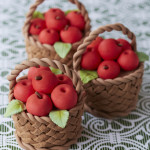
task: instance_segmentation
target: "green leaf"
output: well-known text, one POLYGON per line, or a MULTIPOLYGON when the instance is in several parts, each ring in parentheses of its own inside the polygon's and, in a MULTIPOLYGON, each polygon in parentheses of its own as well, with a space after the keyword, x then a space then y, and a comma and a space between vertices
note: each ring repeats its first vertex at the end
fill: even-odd
POLYGON ((24 110, 24 103, 18 100, 12 100, 8 105, 6 111, 4 115, 4 117, 8 117, 21 112, 24 110))
POLYGON ((62 128, 66 128, 65 127, 69 118, 69 112, 66 110, 54 110, 56 111, 51 111, 49 114, 49 116, 53 122, 57 125, 62 128))
POLYGON ((71 12, 74 11, 80 11, 77 9, 73 9, 75 10, 69 10, 65 11, 65 15, 66 15, 71 12))
POLYGON ((70 43, 56 42, 54 45, 55 50, 58 55, 62 58, 65 58, 69 52, 71 50, 72 46, 70 43))
POLYGON ((138 56, 140 62, 148 61, 149 60, 149 56, 147 55, 143 52, 136 52, 136 53, 138 56))
POLYGON ((97 71, 81 70, 79 71, 80 75, 81 81, 85 84, 94 79, 98 78, 98 76, 97 71))
POLYGON ((62 71, 58 69, 51 67, 50 68, 51 70, 55 75, 62 74, 62 71))
POLYGON ((40 12, 39 11, 35 11, 33 14, 32 18, 34 19, 35 18, 39 18, 44 19, 44 15, 40 12))

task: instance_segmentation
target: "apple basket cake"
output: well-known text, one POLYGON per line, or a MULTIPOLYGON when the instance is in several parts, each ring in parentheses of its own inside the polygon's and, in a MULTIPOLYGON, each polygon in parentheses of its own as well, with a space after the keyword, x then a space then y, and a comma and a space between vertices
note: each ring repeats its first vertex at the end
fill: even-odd
POLYGON ((80 136, 82 130, 81 121, 82 121, 81 117, 83 113, 84 103, 85 98, 86 98, 84 89, 82 88, 82 84, 78 76, 74 71, 69 69, 66 65, 62 65, 59 61, 53 60, 46 58, 41 59, 33 58, 34 59, 24 61, 20 64, 16 65, 15 69, 11 71, 11 74, 7 77, 10 82, 9 103, 5 115, 6 117, 12 115, 14 121, 14 125, 16 129, 15 134, 18 143, 23 149, 30 150, 59 150, 65 150, 69 149, 70 145, 75 144, 80 136), (17 76, 24 70, 29 68, 28 77, 27 75, 17 79, 17 76), (51 69, 50 71, 49 66, 51 69))
POLYGON ((91 26, 90 25, 90 21, 87 10, 85 8, 83 4, 77 0, 68 0, 72 3, 76 5, 78 9, 76 10, 68 10, 64 12, 64 11, 58 8, 52 8, 47 11, 43 13, 36 11, 36 9, 40 4, 44 2, 44 0, 36 0, 35 4, 33 4, 30 8, 29 12, 27 13, 26 20, 23 27, 23 33, 25 40, 26 46, 26 50, 29 59, 34 58, 48 58, 58 60, 64 64, 66 64, 70 67, 71 66, 72 68, 73 60, 73 55, 76 51, 78 46, 82 43, 84 38, 89 34, 91 26))
POLYGON ((87 94, 87 98, 85 102, 85 110, 96 116, 108 118, 114 118, 118 117, 127 116, 132 110, 136 108, 138 97, 139 91, 141 86, 143 73, 144 69, 143 61, 139 61, 138 53, 136 49, 136 38, 133 32, 132 32, 122 24, 116 23, 117 24, 112 24, 100 27, 94 31, 92 31, 89 35, 78 48, 76 53, 74 55, 73 60, 73 64, 74 68, 78 73, 84 85, 83 85, 85 89, 87 94), (114 30, 120 31, 130 39, 131 43, 126 40, 122 39, 114 40, 116 39, 105 39, 97 36, 105 32, 110 32, 114 30))

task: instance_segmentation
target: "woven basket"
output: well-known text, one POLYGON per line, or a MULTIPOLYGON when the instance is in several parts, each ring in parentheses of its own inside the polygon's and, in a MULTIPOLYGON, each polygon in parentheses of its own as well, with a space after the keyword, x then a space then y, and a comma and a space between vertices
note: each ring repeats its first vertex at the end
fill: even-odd
MULTIPOLYGON (((16 130, 15 134, 18 143, 23 149, 28 150, 67 150, 70 146, 71 145, 77 142, 78 137, 80 137, 82 129, 81 124, 81 117, 83 113, 83 109, 85 97, 85 93, 82 87, 82 84, 80 80, 77 76, 75 72, 69 69, 66 65, 62 65, 60 62, 56 61, 49 60, 48 58, 39 59, 35 58, 36 59, 32 59, 29 61, 25 61, 15 67, 15 70, 12 70, 11 75, 8 76, 8 79, 10 82, 9 103, 14 97, 13 90, 16 83, 16 78, 19 74, 23 70, 33 66, 39 66, 37 65, 45 66, 49 66, 60 69, 66 75, 71 78, 78 94, 78 100, 77 105, 73 108, 69 110, 69 118, 67 124, 65 128, 62 128, 53 123, 49 117, 38 117, 24 111, 18 114, 14 115, 13 116, 14 123, 16 130)), ((25 76, 20 79, 24 79, 28 77, 27 76, 25 76)))
MULTIPOLYGON (((136 70, 128 72, 121 72, 118 78, 104 80, 100 78, 95 79, 84 85, 88 97, 85 102, 85 110, 96 116, 100 117, 109 118, 114 118, 118 117, 127 116, 131 111, 132 110, 136 108, 136 104, 138 99, 138 94, 141 86, 143 73, 143 63, 140 63, 138 68, 136 70)), ((101 34, 106 31, 111 32, 112 30, 121 31, 125 35, 131 40, 131 45, 134 51, 136 51, 136 38, 134 34, 127 28, 123 25, 118 23, 114 24, 112 24, 100 27, 96 30, 90 33, 89 35, 84 41, 78 48, 77 52, 74 55, 73 61, 73 65, 75 70, 78 71, 82 68, 80 67, 81 57, 84 52, 85 52, 87 45, 88 45, 100 34, 101 34)))
POLYGON ((73 44, 72 43, 72 48, 66 57, 63 59, 56 53, 53 46, 51 45, 45 44, 41 44, 36 37, 29 34, 28 31, 30 26, 30 22, 32 18, 32 16, 37 7, 43 2, 45 1, 43 0, 36 0, 35 4, 34 4, 31 6, 29 11, 26 17, 26 20, 24 24, 23 31, 24 36, 26 45, 26 50, 29 59, 34 58, 48 58, 58 60, 62 63, 66 64, 70 67, 71 66, 72 68, 73 60, 73 55, 76 51, 78 46, 82 43, 84 38, 89 34, 91 26, 90 25, 90 20, 88 16, 88 13, 85 8, 84 5, 77 0, 69 0, 69 1, 77 6, 81 13, 84 17, 86 23, 85 26, 83 38, 79 41, 73 44))

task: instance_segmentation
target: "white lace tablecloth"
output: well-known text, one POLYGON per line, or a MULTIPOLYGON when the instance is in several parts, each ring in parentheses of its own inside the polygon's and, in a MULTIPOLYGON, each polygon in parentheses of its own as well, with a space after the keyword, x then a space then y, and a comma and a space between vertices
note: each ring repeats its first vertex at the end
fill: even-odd
MULTIPOLYGON (((131 114, 126 117, 115 120, 110 120, 99 118, 94 117, 86 112, 84 115, 82 124, 84 128, 82 133, 82 137, 78 141, 78 143, 72 146, 71 149, 84 150, 150 150, 150 62, 145 62, 145 70, 142 87, 139 95, 139 99, 136 110, 131 112, 131 114)), ((23 37, 21 31, 25 17, 30 5, 35 1, 33 0, 0 0, 0 150, 21 150, 21 149, 16 142, 13 132, 14 132, 14 128, 13 123, 11 118, 4 118, 3 115, 8 102, 7 96, 9 91, 8 84, 9 84, 6 78, 10 71, 17 64, 27 58, 23 37)), ((95 29, 101 25, 103 25, 118 22, 125 24, 132 31, 136 34, 137 38, 138 47, 138 51, 142 51, 150 56, 150 0, 84 0, 83 2, 88 10, 90 17, 92 21, 92 29, 95 29)), ((70 3, 65 0, 48 0, 38 8, 42 11, 44 11, 53 6, 62 8, 63 10, 74 9, 75 7, 70 3)), ((124 37, 121 33, 113 32, 108 34, 104 34, 105 37, 124 37)))

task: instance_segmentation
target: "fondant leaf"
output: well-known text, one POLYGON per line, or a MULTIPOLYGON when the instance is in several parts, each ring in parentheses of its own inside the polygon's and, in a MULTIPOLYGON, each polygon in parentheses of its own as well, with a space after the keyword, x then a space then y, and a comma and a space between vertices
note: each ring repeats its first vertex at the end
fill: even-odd
POLYGON ((97 71, 81 70, 79 71, 80 75, 81 81, 85 84, 94 79, 98 78, 98 76, 97 71))
POLYGON ((35 11, 33 14, 32 18, 34 19, 35 18, 39 18, 44 19, 44 15, 40 12, 39 11, 35 11))
POLYGON ((50 117, 53 122, 57 125, 62 128, 66 128, 65 127, 69 118, 69 112, 66 110, 54 110, 56 111, 51 111, 49 114, 50 117))
POLYGON ((18 100, 12 100, 8 105, 6 111, 4 115, 4 117, 8 117, 21 112, 24 110, 24 103, 18 100))
POLYGON ((62 74, 62 71, 59 69, 55 69, 57 68, 50 67, 51 70, 55 75, 62 74))
POLYGON ((138 56, 140 62, 148 61, 149 60, 149 56, 147 55, 143 52, 136 52, 136 53, 138 56))
POLYGON ((58 42, 57 41, 54 45, 55 50, 58 55, 62 58, 65 58, 71 49, 72 47, 72 45, 68 43, 58 42))

